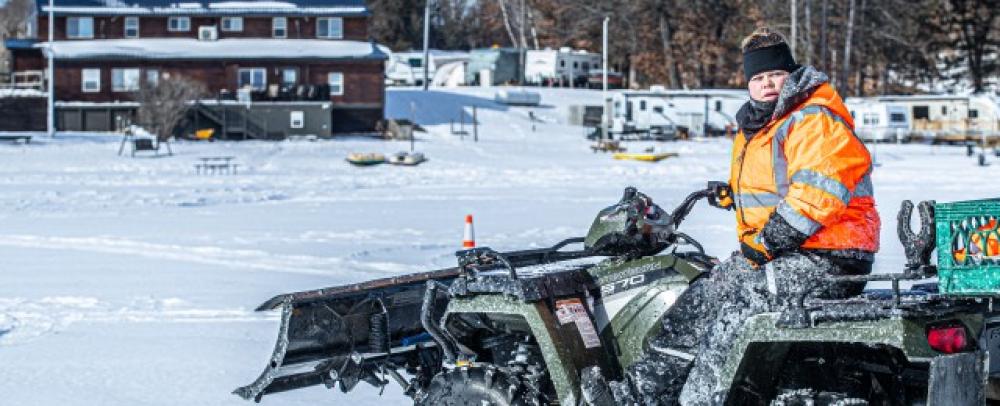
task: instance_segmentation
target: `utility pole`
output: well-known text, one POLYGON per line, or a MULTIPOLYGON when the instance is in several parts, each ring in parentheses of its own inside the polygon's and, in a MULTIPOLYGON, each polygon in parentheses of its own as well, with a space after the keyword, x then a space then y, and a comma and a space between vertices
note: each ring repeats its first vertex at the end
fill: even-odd
POLYGON ((423 89, 425 92, 429 87, 429 35, 431 10, 431 0, 426 0, 425 6, 423 34, 423 89))
POLYGON ((54 0, 49 0, 48 5, 48 41, 47 46, 48 60, 47 91, 48 89, 47 106, 47 133, 50 138, 54 137, 55 133, 54 106, 54 53, 53 49, 54 31, 54 0))
POLYGON ((611 104, 608 99, 607 95, 608 85, 608 26, 610 17, 606 16, 603 21, 602 28, 602 99, 604 103, 602 124, 601 141, 608 134, 610 121, 610 108, 611 104))

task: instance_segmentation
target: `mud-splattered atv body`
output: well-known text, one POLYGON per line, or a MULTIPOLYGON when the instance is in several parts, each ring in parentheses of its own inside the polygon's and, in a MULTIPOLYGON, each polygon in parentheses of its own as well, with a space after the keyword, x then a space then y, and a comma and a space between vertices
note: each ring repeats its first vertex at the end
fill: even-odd
MULTIPOLYGON (((719 198, 720 189, 711 187, 691 195, 670 214, 629 188, 621 201, 599 213, 586 238, 569 239, 550 248, 500 253, 484 248, 458 252, 458 267, 344 286, 278 296, 261 305, 258 310, 282 309, 281 327, 271 360, 257 380, 233 393, 259 401, 266 394, 319 385, 349 391, 362 381, 381 387, 395 381, 419 405, 476 405, 581 404, 580 375, 587 367, 598 366, 608 380, 619 380, 623 371, 647 350, 647 340, 660 331, 664 314, 689 285, 716 264, 693 240, 676 229, 699 198, 719 198), (582 250, 566 249, 582 243, 582 250)), ((919 280, 935 273, 928 260, 933 247, 932 210, 923 205, 924 232, 915 235, 907 228, 900 233, 910 261, 904 273, 846 278, 858 281, 889 280, 893 290, 867 292, 863 297, 837 301, 810 301, 803 298, 785 311, 754 316, 740 336, 723 369, 722 388, 730 405, 880 404, 895 405, 949 405, 982 404, 989 394, 988 377, 1000 373, 1000 356, 988 361, 988 353, 1000 354, 1000 317, 992 317, 991 298, 941 295, 932 288, 899 289, 900 281, 919 280)), ((909 208, 904 208, 899 223, 909 225, 909 208)))
MULTIPOLYGON (((921 231, 914 234, 910 227, 913 205, 907 200, 898 215, 899 237, 905 249, 908 262, 903 273, 833 278, 845 281, 888 282, 892 289, 868 290, 858 297, 842 300, 808 300, 804 297, 780 312, 757 315, 749 322, 733 347, 721 372, 722 387, 714 389, 728 392, 726 405, 838 405, 842 404, 901 405, 971 405, 1000 404, 1000 313, 994 312, 993 301, 1000 296, 997 281, 1000 276, 1000 268, 988 264, 1000 263, 1000 257, 981 256, 978 261, 969 261, 967 269, 947 277, 949 285, 961 284, 966 275, 977 275, 976 268, 991 266, 987 279, 972 282, 993 287, 971 294, 940 289, 938 283, 917 282, 910 290, 900 290, 900 284, 907 281, 921 281, 937 276, 937 267, 930 264, 931 255, 937 246, 938 258, 951 254, 954 237, 936 238, 935 231, 946 221, 934 217, 934 202, 920 203, 921 231)), ((986 212, 967 212, 969 219, 987 224, 985 213, 1000 213, 1000 199, 977 202, 986 212)))
POLYGON ((458 267, 275 297, 257 308, 262 311, 282 309, 279 337, 268 366, 256 381, 233 392, 245 398, 259 400, 266 394, 323 384, 346 392, 362 381, 381 387, 395 380, 417 404, 480 404, 484 400, 496 404, 578 404, 581 369, 596 365, 616 375, 640 355, 647 339, 661 329, 661 317, 693 280, 716 263, 691 239, 675 229, 697 200, 712 195, 710 190, 694 193, 670 214, 630 187, 621 201, 601 212, 585 238, 566 240, 550 248, 500 253, 484 247, 458 252, 458 267), (695 250, 677 250, 681 246, 695 246, 695 250), (566 249, 583 244, 583 250, 566 249), (669 248, 669 255, 656 255, 669 248))

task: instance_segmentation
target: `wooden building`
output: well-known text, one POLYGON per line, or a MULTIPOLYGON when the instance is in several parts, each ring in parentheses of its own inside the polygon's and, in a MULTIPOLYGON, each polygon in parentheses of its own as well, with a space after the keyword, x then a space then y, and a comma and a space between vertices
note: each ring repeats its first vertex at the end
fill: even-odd
MULTIPOLYGON (((37 72, 46 69, 46 55, 53 56, 55 64, 54 94, 58 109, 57 128, 73 130, 113 129, 114 118, 134 113, 136 94, 143 87, 180 77, 200 82, 208 93, 205 97, 217 103, 196 103, 195 112, 206 110, 192 121, 216 125, 219 134, 250 139, 262 136, 239 127, 236 135, 225 123, 213 123, 213 106, 226 105, 225 100, 243 103, 273 106, 320 103, 324 109, 306 109, 330 113, 328 133, 371 131, 382 118, 385 100, 384 69, 388 51, 368 40, 369 11, 362 0, 260 0, 179 2, 160 0, 54 0, 54 42, 47 44, 49 19, 47 2, 38 2, 38 38, 8 41, 15 72, 37 72), (116 110, 115 114, 104 115, 107 125, 60 119, 64 110, 116 110)), ((310 132, 312 128, 288 128, 287 134, 310 132)), ((84 112, 76 111, 73 117, 88 117, 84 112)))

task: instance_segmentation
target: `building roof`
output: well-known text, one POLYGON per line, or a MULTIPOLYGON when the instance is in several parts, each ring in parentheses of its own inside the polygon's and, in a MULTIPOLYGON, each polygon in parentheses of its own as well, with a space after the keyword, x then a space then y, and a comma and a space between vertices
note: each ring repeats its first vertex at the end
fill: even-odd
POLYGON ((29 39, 9 38, 4 41, 4 46, 10 50, 14 50, 33 49, 35 44, 38 42, 34 39, 29 39))
MULTIPOLYGON (((52 50, 57 60, 189 60, 212 59, 232 60, 237 59, 312 59, 341 60, 354 59, 383 60, 388 58, 384 48, 374 43, 358 41, 310 39, 295 40, 279 39, 222 39, 214 41, 204 41, 187 38, 152 38, 148 39, 127 39, 72 41, 55 41, 52 50)), ((38 42, 34 48, 45 50, 48 42, 38 42)))
MULTIPOLYGON (((363 0, 195 0, 54 0, 53 12, 62 15, 86 15, 90 16, 105 15, 241 15, 326 15, 349 16, 368 16, 369 12, 363 0)), ((39 0, 37 2, 40 14, 49 12, 47 1, 39 0)))

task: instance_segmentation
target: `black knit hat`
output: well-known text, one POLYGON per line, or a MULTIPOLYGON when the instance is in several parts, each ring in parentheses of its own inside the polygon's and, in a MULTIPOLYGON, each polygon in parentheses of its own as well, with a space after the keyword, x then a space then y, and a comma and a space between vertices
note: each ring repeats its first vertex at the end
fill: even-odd
POLYGON ((801 66, 796 64, 794 58, 788 45, 784 42, 769 46, 748 51, 743 54, 743 66, 745 79, 749 82, 752 77, 758 73, 775 70, 781 70, 789 72, 793 72, 801 66))

